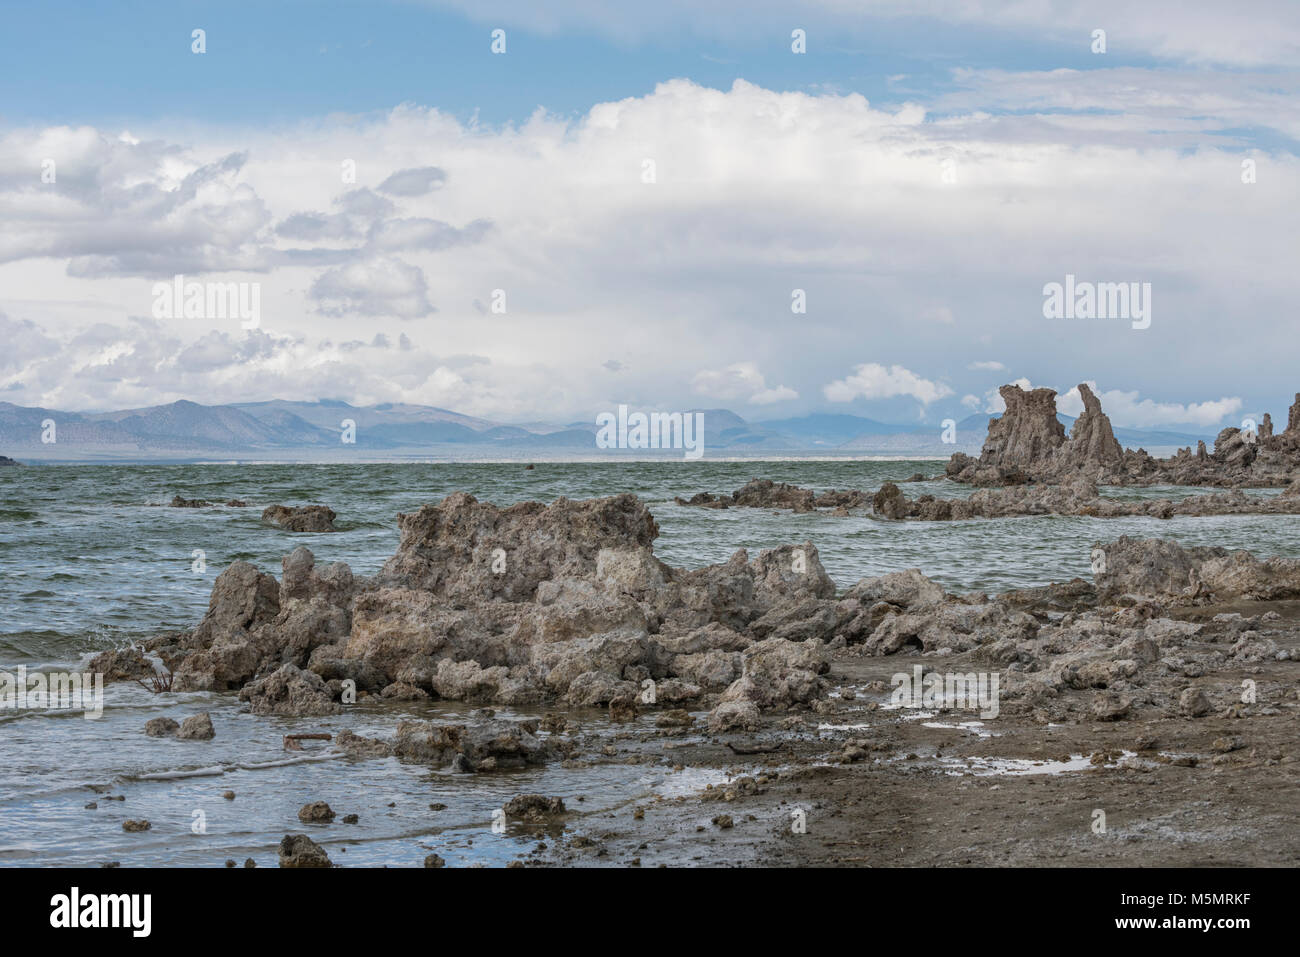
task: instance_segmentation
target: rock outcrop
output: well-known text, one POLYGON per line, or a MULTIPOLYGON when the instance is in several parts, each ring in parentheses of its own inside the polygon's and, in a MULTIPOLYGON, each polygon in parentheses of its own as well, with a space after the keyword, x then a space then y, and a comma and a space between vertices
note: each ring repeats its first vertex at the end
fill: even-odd
POLYGON ((1300 473, 1300 394, 1290 412, 1287 430, 1274 436, 1271 417, 1264 415, 1264 425, 1256 429, 1228 428, 1218 433, 1212 453, 1200 442, 1195 452, 1186 447, 1168 459, 1155 459, 1144 450, 1122 450, 1094 392, 1084 383, 1077 388, 1085 405, 1067 440, 1056 416, 1055 391, 1040 388, 1027 392, 1012 384, 999 389, 1007 408, 1000 418, 990 421, 988 436, 978 459, 957 452, 946 465, 946 475, 953 480, 978 486, 1009 486, 1030 483, 1061 484, 1080 478, 1101 484, 1124 485, 1167 484, 1230 487, 1285 487, 1300 473))
POLYGON ((1090 472, 1094 473, 1093 477, 1117 466, 1123 459, 1123 450, 1114 435, 1110 421, 1102 411, 1100 402, 1086 383, 1081 383, 1078 388, 1085 407, 1083 412, 1075 421, 1068 441, 1059 447, 1054 458, 1056 467, 1065 472, 1084 475, 1090 472))
POLYGON ((1103 600, 1131 600, 1154 599, 1166 604, 1184 604, 1246 600, 1276 601, 1300 598, 1300 560, 1273 557, 1263 562, 1244 550, 1231 551, 1217 547, 1186 547, 1169 540, 1121 538, 1115 542, 1094 547, 1093 564, 1099 598, 1103 600))
MULTIPOLYGON (((1142 516, 1166 519, 1178 516, 1300 514, 1300 479, 1290 484, 1280 496, 1249 495, 1239 489, 1209 494, 1192 494, 1179 499, 1152 499, 1101 497, 1097 483, 1087 475, 1107 472, 1100 456, 1092 455, 1089 466, 1062 469, 1058 480, 1050 483, 1001 484, 1011 473, 1001 468, 985 474, 994 481, 994 487, 982 487, 965 498, 942 498, 927 493, 910 500, 895 483, 887 480, 873 496, 855 492, 856 501, 870 506, 857 512, 891 520, 953 521, 980 518, 1005 518, 1054 514, 1058 515, 1109 518, 1142 516)), ((1109 427, 1106 423, 1095 430, 1087 425, 1081 434, 1102 436, 1098 441, 1086 440, 1079 448, 1107 448, 1109 427)), ((830 514, 843 517, 853 514, 838 505, 830 514)), ((1060 448, 1060 456, 1072 448, 1072 440, 1060 448)), ((1016 474, 1024 478, 1026 473, 1017 469, 1016 474)))
POLYGON ((998 391, 1005 404, 1005 411, 999 418, 990 420, 988 432, 979 460, 980 465, 1005 470, 1032 468, 1050 460, 1066 440, 1064 428, 1057 417, 1054 389, 1038 388, 1027 392, 1016 385, 1004 385, 998 391))
MULTIPOLYGON (((1267 602, 1300 599, 1300 561, 1123 538, 1093 549, 1094 578, 997 595, 952 595, 914 569, 862 580, 838 595, 812 543, 786 545, 691 571, 667 566, 652 554, 657 525, 645 504, 632 495, 497 508, 460 493, 398 519, 402 534, 397 551, 374 578, 355 577, 344 564, 318 567, 310 551, 300 547, 283 559, 281 580, 239 561, 218 576, 204 620, 192 631, 149 643, 173 667, 179 688, 238 692, 256 715, 329 715, 364 696, 409 700, 429 698, 567 708, 606 707, 614 720, 629 721, 658 710, 654 724, 669 730, 691 722, 691 711, 708 711, 711 734, 748 733, 773 725, 772 714, 831 709, 828 676, 833 655, 882 655, 946 659, 963 672, 997 670, 1010 706, 1062 713, 1061 696, 1076 690, 1092 695, 1074 717, 1123 722, 1150 706, 1177 707, 1180 677, 1290 654, 1271 637, 1268 621, 1193 623, 1172 616, 1217 602, 1267 602), (1222 633, 1228 642, 1216 650, 1199 647, 1222 633)), ((521 768, 571 756, 576 741, 552 716, 544 732, 537 721, 504 720, 485 710, 461 720, 403 720, 389 741, 340 732, 336 746, 353 760, 389 756, 464 773, 521 768)), ((1062 490, 1037 487, 976 490, 976 503, 1062 490)), ((1078 477, 1065 491, 1096 502, 1095 488, 1078 477)), ((880 507, 914 506, 891 492, 880 507)), ((160 720, 150 732, 170 736, 178 729, 160 720)), ((1083 432, 1105 437, 1095 422, 1083 432)))
POLYGON ((925 494, 914 500, 908 499, 890 482, 877 494, 875 512, 879 517, 897 520, 949 521, 979 518, 1005 518, 1053 514, 1058 515, 1109 518, 1140 516, 1168 519, 1177 516, 1300 514, 1300 486, 1292 486, 1280 496, 1251 496, 1238 489, 1218 493, 1189 495, 1181 499, 1125 499, 1100 496, 1097 485, 1078 474, 1063 483, 978 489, 965 499, 943 499, 925 494))
POLYGON ((332 532, 336 530, 333 523, 337 517, 336 513, 327 507, 317 505, 292 507, 277 504, 267 507, 261 515, 263 523, 274 525, 292 532, 332 532))
POLYGON ((816 508, 848 508, 861 507, 869 501, 868 494, 855 490, 831 490, 819 494, 814 491, 785 483, 777 483, 767 479, 753 479, 729 495, 716 495, 709 493, 699 493, 688 499, 680 497, 675 499, 676 504, 717 509, 739 507, 790 509, 797 513, 810 512, 816 508))
MULTIPOLYGON (((235 562, 216 578, 206 616, 193 631, 149 643, 174 671, 177 690, 237 691, 256 715, 324 715, 338 712, 354 695, 406 700, 437 698, 507 705, 550 702, 569 707, 605 707, 622 720, 634 719, 643 702, 670 709, 689 703, 745 702, 760 710, 807 706, 819 691, 827 643, 838 633, 857 635, 868 623, 857 600, 839 601, 813 544, 786 545, 751 556, 742 548, 725 563, 688 571, 668 567, 652 554, 658 528, 646 505, 634 496, 497 507, 458 493, 398 518, 401 537, 396 552, 373 578, 357 577, 342 563, 319 567, 309 549, 299 547, 283 559, 280 580, 245 562, 235 562)), ((531 760, 532 746, 476 743, 480 729, 434 726, 401 730, 393 745, 398 755, 478 768, 531 760)))

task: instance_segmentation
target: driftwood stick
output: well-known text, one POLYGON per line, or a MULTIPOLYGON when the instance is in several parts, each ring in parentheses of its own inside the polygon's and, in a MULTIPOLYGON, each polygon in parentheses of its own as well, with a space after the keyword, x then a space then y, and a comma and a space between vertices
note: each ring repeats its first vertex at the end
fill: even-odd
POLYGON ((781 743, 769 745, 755 744, 741 745, 737 745, 731 742, 727 742, 729 748, 736 754, 745 755, 768 753, 786 749, 789 747, 788 743, 781 743))

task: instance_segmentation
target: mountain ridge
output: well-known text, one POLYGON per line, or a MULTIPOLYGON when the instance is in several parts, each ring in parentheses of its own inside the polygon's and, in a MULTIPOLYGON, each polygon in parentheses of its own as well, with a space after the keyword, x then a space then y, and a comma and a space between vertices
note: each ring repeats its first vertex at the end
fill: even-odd
MULTIPOLYGON (((110 460, 280 456, 292 453, 403 458, 450 457, 518 454, 522 457, 561 453, 623 457, 640 453, 671 457, 681 450, 601 449, 596 446, 596 421, 562 424, 532 421, 524 425, 494 421, 437 407, 394 402, 359 407, 333 398, 311 402, 278 399, 207 406, 187 399, 156 406, 89 413, 79 413, 0 402, 0 450, 26 452, 25 458, 67 460, 81 452, 86 458, 110 460), (51 419, 55 426, 51 443, 45 426, 51 419)), ((843 413, 817 413, 782 419, 751 421, 728 409, 691 409, 704 415, 706 451, 747 457, 767 453, 810 454, 885 454, 897 456, 945 457, 955 451, 979 451, 991 416, 975 414, 957 422, 957 442, 943 443, 941 426, 901 425, 843 413)), ((1114 433, 1122 443, 1150 448, 1194 446, 1200 435, 1116 428, 1114 433)), ((1062 414, 1061 420, 1068 430, 1074 419, 1062 414)))

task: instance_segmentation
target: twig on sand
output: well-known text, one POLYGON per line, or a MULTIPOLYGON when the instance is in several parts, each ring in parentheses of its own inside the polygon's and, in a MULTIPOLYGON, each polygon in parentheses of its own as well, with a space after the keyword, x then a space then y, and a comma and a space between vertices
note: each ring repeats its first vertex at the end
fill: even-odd
POLYGON ((775 751, 785 750, 789 748, 789 742, 782 742, 774 744, 744 744, 738 745, 731 742, 727 742, 727 746, 736 754, 743 755, 747 755, 776 752, 775 751))

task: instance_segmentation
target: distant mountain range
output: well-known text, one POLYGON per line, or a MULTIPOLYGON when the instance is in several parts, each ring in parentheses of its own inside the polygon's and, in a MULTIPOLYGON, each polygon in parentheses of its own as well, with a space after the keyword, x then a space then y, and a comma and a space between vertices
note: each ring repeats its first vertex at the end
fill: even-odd
MULTIPOLYGON (((598 449, 595 415, 590 422, 505 424, 430 406, 390 403, 361 407, 335 400, 308 402, 278 400, 210 406, 183 400, 166 405, 101 413, 78 413, 0 403, 0 452, 25 461, 384 460, 455 460, 682 457, 681 450, 598 449)), ((726 409, 690 410, 705 415, 705 457, 759 457, 772 455, 946 457, 957 451, 977 454, 986 435, 989 415, 972 415, 956 423, 956 443, 943 443, 940 427, 891 424, 849 414, 817 414, 753 423, 726 409)), ((1116 428, 1115 433, 1121 444, 1158 453, 1194 444, 1207 436, 1116 428)), ((1068 431, 1074 419, 1060 415, 1068 431)))

